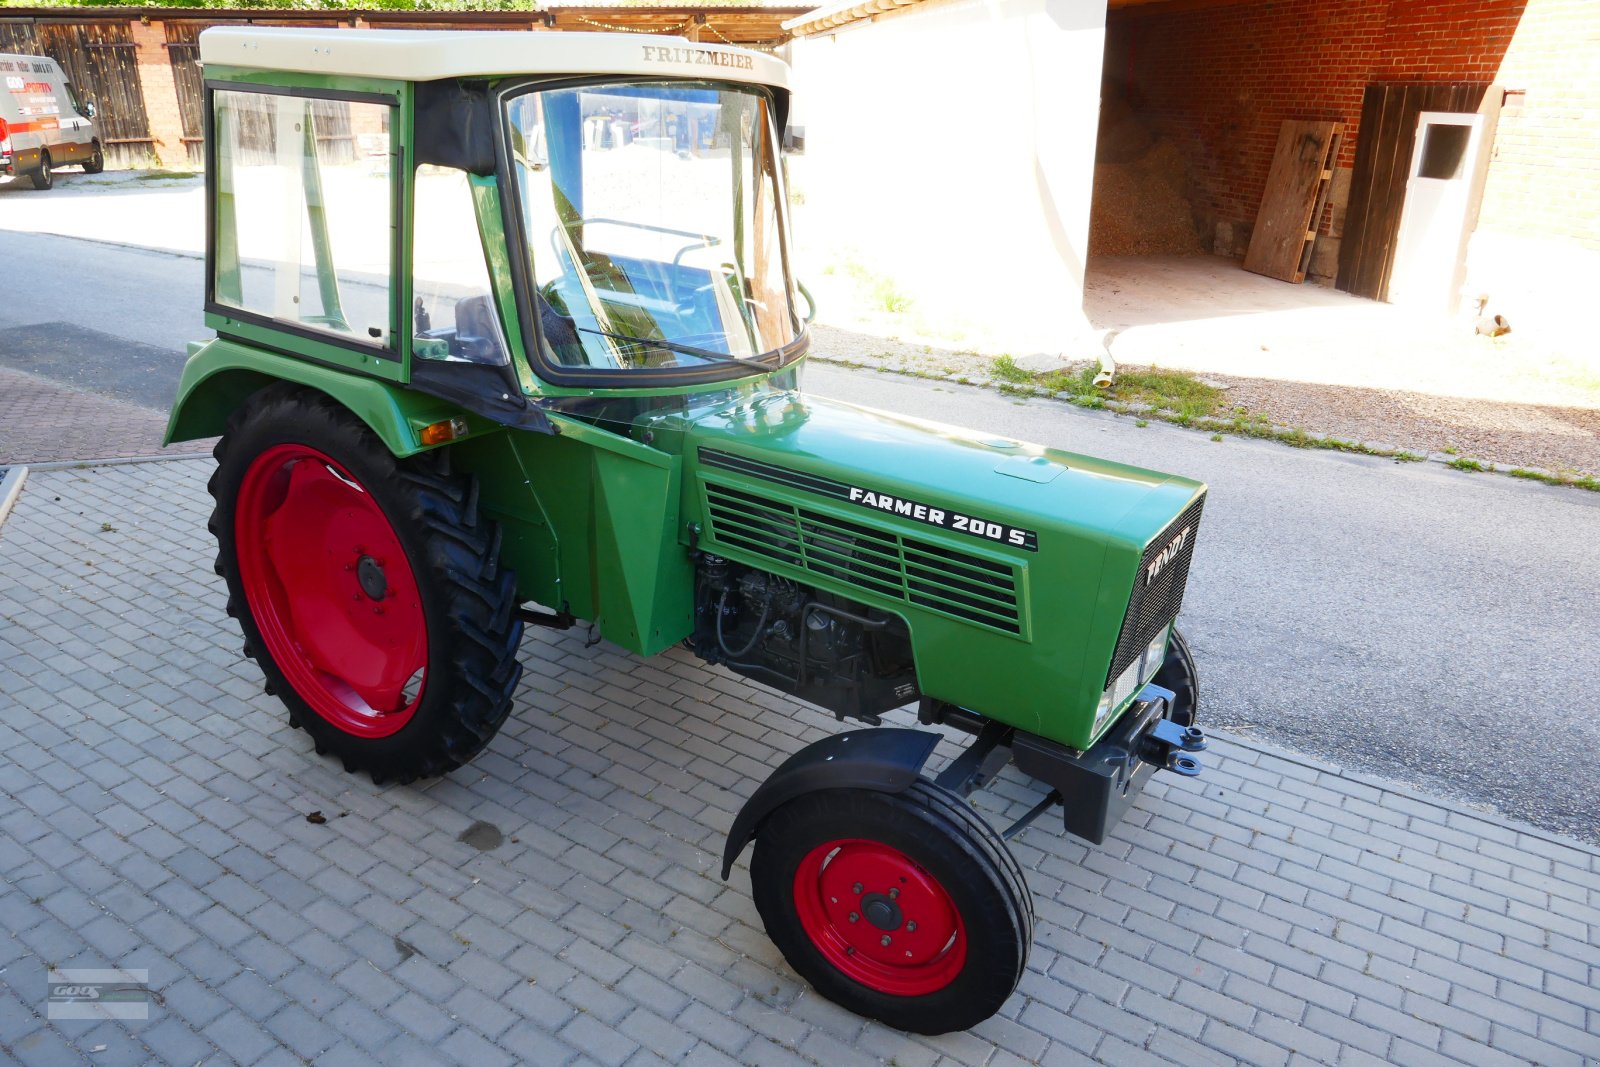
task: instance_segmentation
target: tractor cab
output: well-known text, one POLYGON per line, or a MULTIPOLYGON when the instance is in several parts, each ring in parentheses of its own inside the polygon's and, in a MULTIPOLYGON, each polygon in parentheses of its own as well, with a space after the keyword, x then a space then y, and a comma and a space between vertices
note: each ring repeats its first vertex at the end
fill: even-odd
POLYGON ((540 423, 539 403, 598 390, 668 393, 782 370, 804 353, 802 301, 792 275, 779 135, 787 106, 786 68, 774 59, 719 46, 640 42, 618 35, 259 30, 211 29, 202 40, 210 108, 212 270, 208 284, 207 319, 220 333, 253 339, 271 334, 297 353, 340 351, 335 361, 462 404, 497 422, 540 423))

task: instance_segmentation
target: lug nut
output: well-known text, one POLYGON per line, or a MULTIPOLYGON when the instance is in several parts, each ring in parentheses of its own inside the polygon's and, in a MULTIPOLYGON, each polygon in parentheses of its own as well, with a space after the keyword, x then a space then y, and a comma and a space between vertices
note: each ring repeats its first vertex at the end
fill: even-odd
POLYGON ((908 921, 906 924, 907 933, 915 932, 917 925, 915 921, 908 921))
POLYGON ((897 899, 899 895, 899 889, 896 887, 891 887, 887 895, 892 899, 897 899))
POLYGON ((858 882, 853 885, 853 892, 859 896, 863 891, 862 883, 858 882))
POLYGON ((884 935, 880 941, 881 946, 887 947, 891 944, 891 939, 889 935, 884 935))
POLYGON ((856 923, 859 919, 859 914, 853 911, 849 914, 848 921, 851 923, 856 923))

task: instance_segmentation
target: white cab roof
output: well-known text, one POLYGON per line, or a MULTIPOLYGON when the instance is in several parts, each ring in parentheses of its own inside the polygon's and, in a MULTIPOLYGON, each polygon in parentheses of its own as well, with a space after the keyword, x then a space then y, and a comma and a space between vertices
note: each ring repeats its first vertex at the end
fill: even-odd
POLYGON ((206 29, 198 38, 203 63, 258 69, 423 81, 445 78, 526 74, 600 75, 651 75, 744 82, 788 88, 788 65, 774 56, 726 45, 690 42, 683 38, 640 34, 494 31, 314 29, 232 26, 206 29))

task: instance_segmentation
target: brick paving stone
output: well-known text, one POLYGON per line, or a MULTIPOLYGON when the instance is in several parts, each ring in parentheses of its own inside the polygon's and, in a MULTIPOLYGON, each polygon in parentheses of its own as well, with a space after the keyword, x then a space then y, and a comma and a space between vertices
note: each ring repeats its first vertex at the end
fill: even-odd
MULTIPOLYGON (((7 368, 0 368, 0 455, 0 468, 9 463, 33 463, 154 455, 161 452, 168 414, 77 388, 39 376, 7 368)), ((213 440, 174 445, 174 452, 210 452, 213 440)))
MULTIPOLYGON (((1040 916, 1030 970, 1002 1014, 966 1035, 906 1036, 844 1012, 798 982, 765 938, 748 896, 748 854, 726 886, 714 876, 724 829, 759 775, 804 744, 839 728, 831 718, 672 652, 647 663, 569 635, 531 634, 521 650, 528 675, 512 718, 478 763, 444 781, 381 790, 316 757, 240 654, 205 534, 207 460, 35 471, 0 539, 0 934, 0 1062, 225 1062, 643 1064, 1028 1064, 1577 1063, 1600 1055, 1600 976, 1591 947, 1600 933, 1600 852, 1229 738, 1216 739, 1199 784, 1158 779, 1103 848, 1090 848, 1041 823, 1016 839, 1040 916), (43 1020, 43 963, 146 966, 167 1001, 114 1032, 43 1020), (496 826, 503 844, 481 854, 456 839, 477 820, 496 826), (317 808, 347 815, 316 827, 302 817, 317 808), (96 1033, 123 1039, 90 1057, 96 1033)), ((976 802, 996 822, 1027 808, 1038 789, 1010 771, 976 802)))

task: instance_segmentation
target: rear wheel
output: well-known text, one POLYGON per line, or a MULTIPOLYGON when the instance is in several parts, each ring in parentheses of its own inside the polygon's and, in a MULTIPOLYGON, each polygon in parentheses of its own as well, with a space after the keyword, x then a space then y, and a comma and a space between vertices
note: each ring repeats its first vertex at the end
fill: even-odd
POLYGON ((1168 717, 1183 726, 1194 725, 1197 719, 1200 693, 1196 666, 1190 649, 1182 634, 1174 627, 1163 663, 1153 678, 1154 684, 1173 691, 1176 697, 1168 717))
POLYGON ((97 139, 93 143, 93 151, 91 157, 82 163, 82 168, 85 173, 92 174, 97 174, 102 172, 104 168, 104 158, 101 143, 97 139))
POLYGON ((513 575, 499 566, 499 531, 478 515, 476 483, 449 472, 445 457, 435 453, 398 461, 365 425, 322 394, 276 385, 258 395, 235 415, 215 451, 219 465, 209 485, 216 502, 210 528, 220 541, 217 568, 229 585, 228 613, 240 621, 246 653, 259 661, 269 690, 286 704, 291 724, 308 730, 319 753, 333 753, 352 771, 367 771, 375 781, 408 781, 453 770, 482 750, 506 718, 520 673, 516 653, 521 634, 513 575))
POLYGON ((41 151, 38 168, 30 174, 30 179, 35 189, 40 190, 50 190, 53 186, 53 175, 51 170, 52 162, 48 151, 41 151))
POLYGON ((803 795, 771 813, 757 836, 751 867, 753 899, 770 936, 792 967, 822 995, 853 1011, 904 1030, 931 1034, 966 1029, 993 1015, 1013 992, 1024 970, 1032 938, 1033 910, 1021 870, 998 834, 953 793, 921 779, 901 794, 858 789, 826 789, 803 795))

